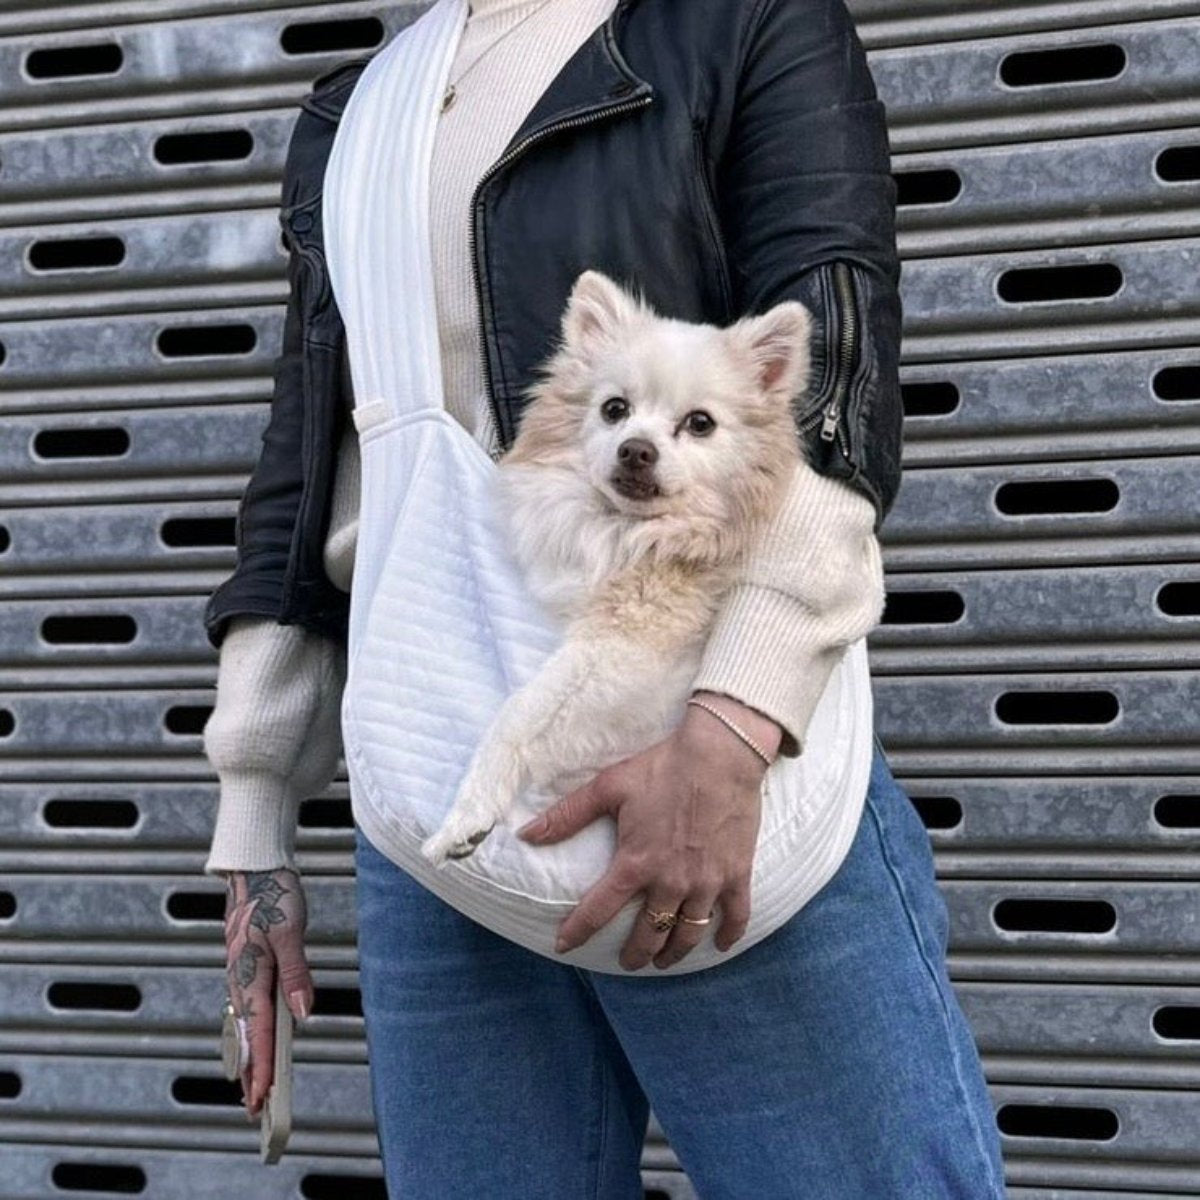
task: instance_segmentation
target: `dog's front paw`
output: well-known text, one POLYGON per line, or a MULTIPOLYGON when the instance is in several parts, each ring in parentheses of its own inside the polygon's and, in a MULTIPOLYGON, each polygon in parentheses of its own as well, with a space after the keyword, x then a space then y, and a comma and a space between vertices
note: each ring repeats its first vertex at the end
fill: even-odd
POLYGON ((421 854, 436 867, 443 867, 449 859, 462 859, 470 856, 489 834, 494 826, 494 822, 483 828, 474 823, 460 819, 448 818, 437 832, 426 839, 421 846, 421 854))

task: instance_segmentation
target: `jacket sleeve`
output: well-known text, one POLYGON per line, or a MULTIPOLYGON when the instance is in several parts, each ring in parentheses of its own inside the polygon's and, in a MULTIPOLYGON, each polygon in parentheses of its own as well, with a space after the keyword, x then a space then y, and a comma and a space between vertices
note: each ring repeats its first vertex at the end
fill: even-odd
POLYGON ((268 422, 261 437, 261 446, 238 507, 236 523, 236 561, 233 573, 210 596, 203 616, 210 643, 219 649, 230 619, 239 613, 281 619, 290 563, 295 564, 300 509, 305 490, 306 438, 320 444, 315 413, 308 411, 318 399, 306 385, 309 354, 304 343, 304 313, 310 305, 309 290, 323 285, 311 250, 292 229, 293 213, 308 206, 311 181, 336 127, 308 110, 308 99, 300 106, 292 128, 280 186, 279 224, 288 253, 286 268, 287 296, 281 348, 272 365, 273 384, 268 422))
POLYGON ((843 478, 875 503, 877 533, 899 487, 902 414, 898 374, 901 312, 895 230, 895 184, 891 174, 884 106, 878 99, 863 50, 842 0, 757 0, 749 17, 736 96, 721 145, 709 148, 716 158, 722 228, 736 313, 762 312, 786 298, 804 302, 813 317, 811 385, 797 408, 797 423, 814 469, 843 478), (848 386, 840 408, 838 438, 822 440, 818 416, 844 383, 848 386))
POLYGON ((759 0, 750 17, 739 89, 719 171, 723 231, 737 313, 762 312, 784 299, 799 299, 812 313, 814 330, 809 392, 802 398, 796 418, 805 455, 776 518, 768 525, 719 613, 693 687, 728 694, 772 718, 782 728, 781 754, 801 754, 810 717, 845 647, 874 628, 882 616, 885 593, 881 550, 876 535, 898 486, 901 412, 898 381, 899 305, 894 233, 894 184, 890 175, 884 116, 860 45, 841 0, 759 0), (853 362, 840 362, 847 316, 831 274, 838 261, 849 271, 856 343, 853 362), (839 406, 840 436, 826 444, 813 419, 849 379, 855 385, 839 406))
POLYGON ((219 648, 233 613, 278 617, 303 483, 302 443, 304 424, 304 397, 299 282, 303 270, 297 251, 292 247, 287 268, 289 290, 281 351, 273 363, 273 390, 268 423, 262 435, 262 445, 238 507, 235 526, 236 560, 234 572, 209 597, 203 617, 211 644, 219 648))

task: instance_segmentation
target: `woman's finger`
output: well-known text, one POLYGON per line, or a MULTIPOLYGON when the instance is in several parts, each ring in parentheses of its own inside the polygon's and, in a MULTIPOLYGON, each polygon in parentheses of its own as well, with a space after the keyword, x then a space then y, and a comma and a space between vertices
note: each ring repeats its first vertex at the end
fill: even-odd
POLYGON ((519 828, 516 833, 523 839, 535 844, 546 844, 561 841, 575 834, 606 813, 614 813, 618 805, 618 798, 609 784, 611 775, 603 771, 586 783, 563 796, 538 816, 519 828))
POLYGON ((713 940, 718 950, 725 951, 744 935, 749 921, 751 908, 750 897, 750 882, 748 878, 722 892, 718 898, 722 919, 713 940))
POLYGON ((234 1026, 238 1043, 237 1058, 237 1070, 245 1105, 249 1114, 252 1083, 252 1046, 250 1040, 251 1019, 247 1012, 248 1007, 253 1008, 252 1002, 248 1000, 240 983, 235 959, 230 958, 226 973, 228 992, 234 1015, 234 1026))
POLYGON ((301 892, 300 907, 295 917, 288 923, 272 927, 269 938, 280 980, 289 1010, 298 1021, 304 1021, 312 1011, 315 992, 304 944, 305 916, 301 892))
POLYGON ((640 887, 642 883, 631 876, 618 858, 614 860, 606 874, 585 893, 576 906, 560 925, 555 950, 561 954, 581 945, 613 919, 640 887))
POLYGON ((251 1094, 252 1086, 252 1071, 248 1060, 241 1074, 240 1080, 248 1119, 252 1118, 254 1114, 251 1108, 249 1098, 251 1094))
POLYGON ((293 929, 274 940, 276 963, 288 1008, 297 1021, 305 1021, 313 1009, 315 990, 309 966, 306 959, 302 934, 297 930, 293 929))
POLYGON ((661 968, 668 967, 681 960, 697 945, 712 933, 718 919, 714 909, 717 896, 713 893, 693 893, 679 908, 680 919, 671 932, 665 943, 653 960, 655 966, 661 968), (698 924, 683 920, 684 916, 696 922, 710 918, 705 924, 698 924))
POLYGON ((649 963, 654 956, 660 952, 670 936, 672 929, 657 929, 651 913, 676 914, 685 899, 684 894, 659 890, 647 890, 646 903, 637 916, 630 934, 623 947, 618 960, 620 965, 627 970, 637 970, 649 963))
POLYGON ((241 1048, 239 1057, 240 1071, 240 1081, 243 1097, 243 1102, 247 1112, 248 1119, 254 1116, 251 1103, 253 1088, 253 1049, 250 1037, 252 1026, 252 1018, 248 1016, 239 1016, 237 1020, 239 1028, 239 1041, 241 1048))
POLYGON ((251 1052, 249 1090, 245 1092, 248 1111, 251 1116, 258 1115, 263 1101, 273 1081, 275 1020, 273 997, 273 973, 269 966, 263 973, 268 986, 262 987, 256 986, 246 994, 247 1015, 249 1019, 249 1037, 251 1052))
POLYGON ((263 972, 263 959, 267 956, 263 948, 245 936, 246 925, 235 918, 235 925, 227 945, 227 984, 239 1038, 239 1067, 244 1100, 249 1112, 251 1107, 253 1044, 251 1033, 254 1023, 255 998, 260 990, 255 987, 258 978, 263 972))
POLYGON ((241 1079, 244 1099, 249 1115, 255 1116, 272 1078, 274 1036, 272 991, 274 984, 275 963, 273 954, 257 940, 246 940, 239 946, 231 946, 228 955, 227 977, 231 1000, 239 1027, 241 1079))

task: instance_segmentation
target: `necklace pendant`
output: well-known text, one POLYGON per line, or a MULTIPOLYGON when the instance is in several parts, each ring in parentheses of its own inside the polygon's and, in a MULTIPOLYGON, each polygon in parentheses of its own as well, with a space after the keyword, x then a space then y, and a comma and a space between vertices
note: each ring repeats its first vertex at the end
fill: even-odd
POLYGON ((444 94, 441 105, 440 111, 444 113, 453 105, 457 95, 455 86, 451 84, 444 94))

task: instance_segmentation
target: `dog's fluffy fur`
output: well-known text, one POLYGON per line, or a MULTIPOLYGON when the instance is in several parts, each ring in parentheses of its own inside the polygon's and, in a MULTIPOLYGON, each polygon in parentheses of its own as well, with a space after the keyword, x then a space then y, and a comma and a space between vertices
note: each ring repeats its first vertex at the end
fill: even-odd
POLYGON ((516 559, 533 594, 563 624, 565 638, 534 678, 504 702, 476 753, 443 824, 421 847, 436 865, 469 855, 527 788, 569 791, 603 768, 660 740, 680 721, 714 619, 759 528, 772 517, 802 457, 791 402, 808 380, 810 315, 793 300, 724 328, 667 318, 599 272, 586 270, 575 283, 562 321, 562 340, 531 390, 515 442, 498 464, 498 495, 516 559))

